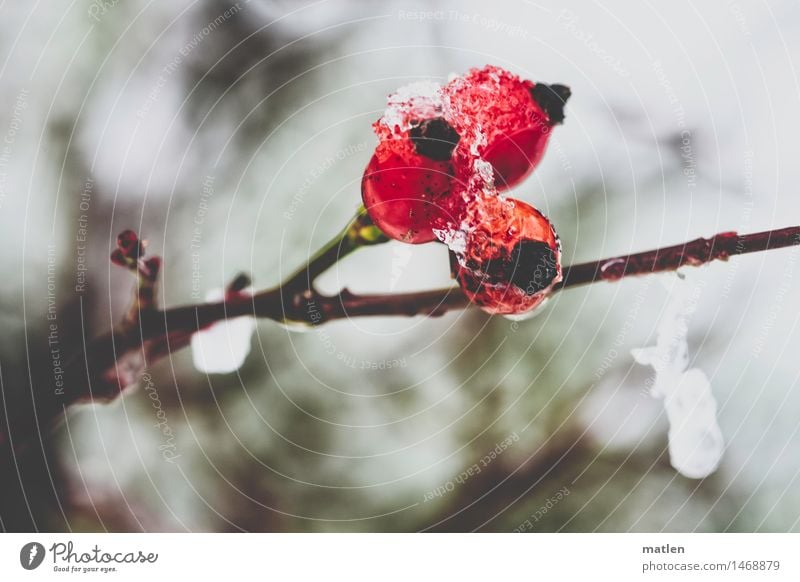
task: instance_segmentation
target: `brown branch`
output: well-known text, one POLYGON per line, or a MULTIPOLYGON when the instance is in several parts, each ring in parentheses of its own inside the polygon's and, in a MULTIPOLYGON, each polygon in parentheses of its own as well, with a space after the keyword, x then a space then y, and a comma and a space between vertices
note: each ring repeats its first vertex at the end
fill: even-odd
MULTIPOLYGON (((354 294, 345 289, 333 296, 319 293, 314 287, 314 280, 343 257, 364 246, 381 243, 387 240, 370 222, 366 214, 361 212, 343 233, 309 260, 307 264, 279 286, 250 296, 241 292, 250 280, 239 276, 229 287, 224 301, 159 310, 152 299, 154 277, 148 276, 147 266, 154 264, 135 256, 126 263, 114 261, 138 273, 140 282, 132 309, 120 327, 89 342, 67 365, 65 375, 70 389, 58 398, 37 396, 36 408, 38 423, 60 417, 65 407, 82 400, 113 399, 125 388, 137 381, 144 367, 188 345, 192 335, 212 324, 229 318, 248 316, 315 326, 337 319, 366 316, 436 316, 468 306, 468 301, 457 287, 413 293, 364 295, 354 294)), ((673 246, 570 266, 564 269, 564 279, 553 291, 601 281, 615 281, 624 277, 676 270, 684 266, 697 266, 716 260, 725 260, 731 256, 791 246, 800 245, 800 226, 745 235, 727 232, 673 246)), ((11 416, 7 423, 0 418, 0 448, 12 434, 16 442, 26 442, 37 428, 11 416)))
MULTIPOLYGON (((452 310, 465 308, 470 303, 457 287, 414 293, 362 295, 354 294, 345 289, 333 296, 323 295, 313 288, 314 279, 343 256, 366 244, 375 244, 383 240, 351 240, 352 226, 339 238, 311 260, 307 269, 301 269, 280 286, 254 295, 233 294, 220 302, 178 307, 163 311, 154 310, 140 312, 136 329, 108 334, 90 343, 85 353, 92 354, 96 370, 106 370, 115 363, 114 350, 107 349, 110 344, 116 344, 116 352, 140 348, 146 342, 162 340, 165 355, 187 344, 191 334, 221 320, 242 316, 246 316, 314 325, 337 319, 366 316, 438 316, 452 310)), ((701 238, 679 245, 565 267, 563 281, 555 290, 602 281, 614 281, 624 277, 676 270, 683 266, 696 266, 731 256, 800 244, 800 226, 740 236, 732 232, 722 233, 708 239, 701 238)), ((109 396, 113 395, 126 386, 114 386, 109 396)), ((150 359, 161 354, 153 352, 150 359)))
POLYGON ((601 281, 615 281, 624 277, 643 275, 667 271, 674 271, 684 266, 698 266, 716 260, 727 260, 728 257, 762 251, 800 245, 800 227, 796 226, 744 235, 739 235, 735 232, 724 232, 709 238, 699 238, 685 243, 659 249, 574 265, 564 269, 564 278, 559 288, 571 287, 601 281))

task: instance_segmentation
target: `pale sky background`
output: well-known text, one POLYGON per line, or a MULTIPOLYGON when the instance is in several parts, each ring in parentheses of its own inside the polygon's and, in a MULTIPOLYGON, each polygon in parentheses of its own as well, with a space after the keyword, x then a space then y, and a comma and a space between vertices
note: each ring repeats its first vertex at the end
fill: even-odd
MULTIPOLYGON (((165 261, 162 301, 172 306, 222 286, 239 271, 251 271, 256 288, 275 284, 342 227, 359 203, 359 180, 375 142, 370 125, 381 113, 388 93, 411 80, 439 79, 491 62, 534 80, 570 85, 573 97, 539 170, 513 194, 544 210, 560 233, 566 263, 652 248, 730 230, 753 232, 800 222, 800 164, 796 163, 800 107, 800 12, 794 2, 414 2, 286 1, 58 2, 0 3, 0 148, 8 146, 0 172, 1 325, 0 360, 6 377, 48 364, 23 355, 42 340, 46 323, 48 244, 57 249, 59 310, 81 303, 86 333, 99 333, 123 315, 132 281, 107 261, 113 238, 123 227, 138 229, 165 261), (79 215, 88 214, 88 292, 75 294, 79 215), (88 213, 79 206, 90 179, 88 213)), ((709 377, 726 446, 719 471, 702 482, 681 477, 668 463, 664 408, 644 391, 653 370, 635 363, 629 351, 653 344, 674 275, 603 284, 558 294, 531 320, 517 324, 472 310, 432 320, 375 318, 337 322, 302 334, 260 321, 250 355, 238 374, 208 377, 193 370, 187 350, 149 370, 175 441, 176 461, 166 462, 150 392, 140 387, 110 405, 76 407, 67 427, 57 431, 53 470, 64 485, 52 528, 158 530, 416 530, 430 527, 513 531, 564 486, 571 492, 535 523, 535 530, 799 531, 798 367, 800 290, 796 275, 797 249, 754 255, 684 272, 697 300, 687 328, 691 364, 709 377), (425 500, 510 437, 513 442, 476 476, 425 500)), ((446 252, 437 245, 414 247, 394 243, 356 253, 323 278, 324 290, 402 291, 450 284, 446 252)))

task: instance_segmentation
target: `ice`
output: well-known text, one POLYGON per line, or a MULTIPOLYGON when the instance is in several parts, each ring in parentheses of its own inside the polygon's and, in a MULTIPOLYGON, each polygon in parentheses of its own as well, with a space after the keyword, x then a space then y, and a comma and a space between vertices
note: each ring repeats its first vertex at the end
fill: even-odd
POLYGON ((409 84, 400 88, 388 97, 388 104, 380 123, 392 131, 398 130, 403 132, 411 127, 413 121, 420 119, 429 119, 437 116, 441 113, 442 107, 441 88, 439 84, 431 81, 421 81, 409 84))
POLYGON ((466 250, 467 236, 464 228, 460 229, 434 229, 433 231, 435 236, 460 258, 462 257, 466 250))

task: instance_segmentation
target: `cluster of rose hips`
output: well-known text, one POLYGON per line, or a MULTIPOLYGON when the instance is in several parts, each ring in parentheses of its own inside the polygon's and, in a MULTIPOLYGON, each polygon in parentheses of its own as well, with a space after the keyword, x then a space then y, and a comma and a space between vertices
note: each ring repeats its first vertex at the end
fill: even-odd
POLYGON ((490 313, 519 314, 534 309, 561 279, 560 243, 549 220, 531 205, 502 194, 525 179, 541 160, 553 126, 564 121, 563 107, 571 92, 565 86, 530 82, 500 68, 488 66, 451 79, 444 87, 431 83, 414 83, 389 96, 387 112, 373 126, 380 141, 365 171, 362 183, 362 200, 372 220, 388 237, 414 245, 437 240, 446 244, 451 252, 454 275, 470 300, 490 313))

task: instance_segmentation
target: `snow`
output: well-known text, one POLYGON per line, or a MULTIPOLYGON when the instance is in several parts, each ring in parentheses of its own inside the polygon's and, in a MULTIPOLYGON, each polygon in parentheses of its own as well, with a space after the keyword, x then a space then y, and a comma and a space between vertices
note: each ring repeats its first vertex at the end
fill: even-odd
MULTIPOLYGON (((234 372, 242 366, 251 348, 251 338, 256 326, 255 318, 244 316, 215 323, 208 328, 193 335, 191 341, 191 346, 193 362, 196 369, 205 373, 223 374, 234 372)), ((206 301, 220 301, 224 295, 223 290, 218 289, 207 292, 206 301)), ((244 290, 249 293, 253 290, 244 290)))
POLYGON ((394 93, 389 96, 387 102, 387 107, 380 123, 392 130, 396 128, 407 131, 411 126, 411 121, 418 118, 430 118, 438 115, 442 107, 440 85, 434 82, 426 81, 419 81, 401 87, 394 93))
POLYGON ((639 364, 652 366, 656 373, 650 393, 653 397, 662 399, 670 427, 668 432, 670 461, 673 467, 686 477, 698 479, 706 477, 715 471, 720 463, 724 448, 724 440, 716 418, 717 407, 708 378, 702 370, 695 368, 688 369, 689 357, 687 340, 688 322, 695 308, 699 286, 694 288, 696 293, 690 295, 691 286, 686 278, 677 278, 669 288, 670 299, 658 326, 656 346, 632 350, 632 355, 639 364))

